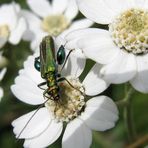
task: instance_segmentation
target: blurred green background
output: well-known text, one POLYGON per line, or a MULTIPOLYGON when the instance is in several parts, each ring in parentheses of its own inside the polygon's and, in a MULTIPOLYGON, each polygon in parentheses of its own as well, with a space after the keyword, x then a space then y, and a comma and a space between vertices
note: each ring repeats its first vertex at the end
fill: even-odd
MULTIPOLYGON (((3 50, 5 56, 9 61, 7 68, 7 72, 4 78, 1 83, 1 85, 4 89, 4 96, 0 104, 0 148, 21 148, 23 144, 23 139, 17 142, 13 133, 11 123, 14 119, 36 108, 21 102, 14 97, 10 90, 10 87, 14 82, 15 77, 18 75, 18 70, 23 68, 23 63, 30 54, 32 53, 29 46, 29 42, 21 41, 17 46, 13 46, 7 43, 1 50, 3 50)), ((131 143, 129 143, 126 129, 123 118, 123 107, 119 105, 119 109, 120 113, 119 116, 120 118, 115 128, 105 132, 93 132, 93 142, 91 148, 122 148, 126 147, 130 145, 133 148, 132 144, 138 143, 139 141, 143 141, 139 145, 134 148, 142 148, 148 144, 148 94, 142 94, 136 91, 132 96, 133 119, 136 131, 136 140, 131 143)), ((120 85, 112 85, 103 93, 110 97, 114 99, 114 101, 118 101, 124 98, 124 84, 120 85)), ((61 148, 61 137, 57 142, 50 146, 49 148, 61 148)), ((25 0, 15 0, 24 8, 28 8, 25 0)), ((2 4, 11 2, 11 0, 0 0, 0 5, 2 4)), ((96 27, 107 28, 107 26, 102 26, 100 25, 96 27)))

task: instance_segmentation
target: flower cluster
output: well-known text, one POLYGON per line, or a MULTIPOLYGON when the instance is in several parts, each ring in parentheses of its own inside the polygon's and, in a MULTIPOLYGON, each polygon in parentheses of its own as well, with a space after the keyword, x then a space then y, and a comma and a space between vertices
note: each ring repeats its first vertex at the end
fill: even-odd
MULTIPOLYGON (((52 144, 62 135, 62 148, 89 148, 92 143, 92 131, 105 131, 114 127, 118 119, 118 109, 116 104, 113 100, 112 95, 107 96, 105 91, 109 88, 110 84, 120 84, 129 82, 134 89, 143 93, 148 93, 148 5, 148 1, 144 0, 126 0, 122 1, 118 0, 54 0, 26 0, 27 9, 21 7, 18 3, 14 2, 7 4, 0 5, 0 49, 2 50, 0 53, 0 80, 1 82, 7 70, 6 66, 9 62, 8 52, 5 51, 5 48, 14 47, 22 41, 30 43, 30 52, 32 52, 24 63, 24 67, 20 70, 18 75, 11 86, 11 90, 15 97, 26 104, 33 105, 39 105, 36 109, 12 121, 13 131, 17 139, 24 139, 23 147, 30 148, 38 148, 47 147, 52 144), (101 29, 100 24, 107 26, 106 29, 101 29)), ((129 110, 131 93, 129 90, 125 96, 122 103, 124 103, 126 114, 129 110)), ((0 86, 0 101, 3 96, 3 90, 0 86)))

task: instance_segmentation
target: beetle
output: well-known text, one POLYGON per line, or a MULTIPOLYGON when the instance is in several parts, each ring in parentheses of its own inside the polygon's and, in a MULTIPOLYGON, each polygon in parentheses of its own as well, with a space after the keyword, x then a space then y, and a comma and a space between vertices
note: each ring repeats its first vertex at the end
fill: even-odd
POLYGON ((55 52, 54 41, 52 37, 50 36, 45 36, 42 41, 40 45, 40 56, 36 58, 35 57, 34 67, 41 73, 41 77, 46 80, 38 85, 38 87, 44 90, 43 94, 44 98, 51 99, 55 101, 58 101, 60 98, 60 89, 58 83, 65 80, 71 85, 66 78, 63 77, 62 78, 60 73, 64 67, 69 56, 72 51, 73 50, 70 50, 66 58, 65 48, 64 45, 61 45, 58 50, 56 55, 55 52), (63 65, 60 72, 57 70, 59 69, 58 67, 59 65, 63 65), (43 85, 47 85, 47 89, 42 88, 43 85))
POLYGON ((64 45, 61 45, 58 50, 56 55, 55 52, 54 41, 52 37, 50 36, 45 36, 40 44, 40 56, 36 58, 35 57, 34 65, 35 69, 41 73, 41 77, 46 81, 39 84, 38 85, 39 88, 44 90, 43 95, 47 100, 42 104, 38 107, 38 108, 30 118, 21 131, 17 138, 17 141, 31 120, 34 116, 45 103, 50 99, 57 102, 58 101, 60 100, 60 88, 58 84, 59 82, 63 81, 67 81, 67 82, 72 88, 76 89, 65 77, 61 77, 61 74, 60 74, 64 67, 68 59, 68 58, 73 50, 70 50, 67 56, 66 57, 65 49, 64 45), (45 85, 47 85, 47 89, 41 87, 45 85), (60 64, 61 65, 61 69, 59 72, 58 70, 60 64))

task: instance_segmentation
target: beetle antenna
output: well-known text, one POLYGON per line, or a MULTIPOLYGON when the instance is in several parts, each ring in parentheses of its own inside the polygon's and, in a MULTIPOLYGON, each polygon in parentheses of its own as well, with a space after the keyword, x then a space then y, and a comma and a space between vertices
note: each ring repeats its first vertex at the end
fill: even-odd
POLYGON ((44 103, 40 105, 37 109, 29 119, 19 134, 16 138, 17 139, 16 142, 17 142, 24 131, 25 129, 28 125, 37 112, 43 107, 45 103, 49 101, 50 98, 48 98, 44 103))
POLYGON ((60 72, 61 73, 66 64, 69 57, 73 50, 74 49, 70 50, 67 56, 61 69, 60 72))

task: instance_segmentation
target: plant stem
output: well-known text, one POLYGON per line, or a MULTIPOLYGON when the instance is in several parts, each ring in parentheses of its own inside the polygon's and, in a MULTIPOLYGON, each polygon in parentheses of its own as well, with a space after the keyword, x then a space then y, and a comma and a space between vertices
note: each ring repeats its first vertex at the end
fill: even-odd
POLYGON ((123 114, 124 112, 124 117, 125 125, 127 129, 128 137, 130 143, 134 141, 136 137, 136 135, 133 119, 132 104, 132 99, 131 97, 134 92, 133 88, 131 88, 128 90, 127 91, 127 87, 126 85, 125 98, 122 100, 126 102, 126 105, 124 106, 124 110, 123 114))

